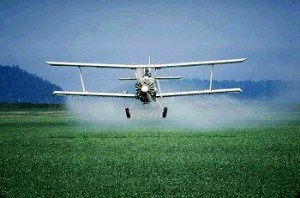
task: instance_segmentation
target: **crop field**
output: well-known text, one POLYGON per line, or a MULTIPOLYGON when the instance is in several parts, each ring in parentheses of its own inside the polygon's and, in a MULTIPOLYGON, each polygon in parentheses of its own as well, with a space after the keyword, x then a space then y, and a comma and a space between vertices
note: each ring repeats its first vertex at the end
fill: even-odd
POLYGON ((7 197, 296 197, 300 190, 300 119, 298 109, 291 120, 276 121, 276 123, 259 124, 254 126, 198 129, 190 129, 154 126, 148 123, 144 126, 108 125, 100 126, 78 121, 74 117, 64 110, 46 111, 1 111, 0 118, 0 197, 7 197))

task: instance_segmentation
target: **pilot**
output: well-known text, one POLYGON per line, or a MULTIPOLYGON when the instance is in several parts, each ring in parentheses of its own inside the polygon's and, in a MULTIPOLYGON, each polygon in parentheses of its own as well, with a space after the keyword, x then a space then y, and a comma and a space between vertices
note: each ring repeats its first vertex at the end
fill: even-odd
POLYGON ((148 76, 151 77, 150 69, 148 67, 147 69, 146 67, 144 76, 148 76))

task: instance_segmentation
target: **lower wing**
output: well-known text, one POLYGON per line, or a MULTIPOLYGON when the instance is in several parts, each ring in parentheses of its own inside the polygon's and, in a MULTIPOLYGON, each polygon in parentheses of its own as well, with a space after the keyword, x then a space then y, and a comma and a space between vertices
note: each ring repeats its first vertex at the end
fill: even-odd
POLYGON ((157 97, 168 97, 185 96, 203 95, 217 94, 232 93, 239 93, 243 91, 239 88, 230 88, 228 89, 221 89, 207 90, 193 91, 179 92, 175 92, 165 93, 157 94, 157 97))
POLYGON ((109 97, 126 98, 135 98, 136 96, 135 94, 125 93, 114 93, 96 92, 78 92, 60 91, 55 91, 54 90, 53 95, 62 96, 87 96, 104 97, 109 97))
MULTIPOLYGON (((156 97, 172 97, 185 96, 204 95, 216 94, 233 93, 239 93, 243 91, 239 88, 232 88, 228 89, 223 89, 205 90, 195 91, 177 92, 173 92, 157 94, 156 97)), ((55 91, 54 90, 53 95, 62 96, 85 96, 104 97, 108 97, 127 98, 136 98, 136 94, 126 93, 116 93, 96 92, 79 92, 59 91, 55 91)))

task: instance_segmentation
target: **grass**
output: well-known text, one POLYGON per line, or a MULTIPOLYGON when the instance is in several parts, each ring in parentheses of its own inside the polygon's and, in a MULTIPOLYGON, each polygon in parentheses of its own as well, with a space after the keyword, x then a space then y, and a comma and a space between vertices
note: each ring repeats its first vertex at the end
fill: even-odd
POLYGON ((71 117, 60 113, 51 112, 47 114, 0 114, 0 195, 6 197, 295 197, 300 189, 300 121, 285 122, 270 126, 193 130, 151 127, 102 127, 78 123, 71 117))

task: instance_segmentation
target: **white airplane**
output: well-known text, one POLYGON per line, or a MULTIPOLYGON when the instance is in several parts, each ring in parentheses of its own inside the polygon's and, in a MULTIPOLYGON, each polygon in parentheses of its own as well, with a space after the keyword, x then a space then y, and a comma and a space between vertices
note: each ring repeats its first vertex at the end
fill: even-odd
POLYGON ((162 110, 162 116, 164 119, 167 115, 167 107, 163 108, 159 100, 166 97, 187 96, 203 95, 212 94, 235 93, 239 93, 243 91, 239 88, 212 89, 212 85, 214 66, 224 64, 238 63, 245 62, 246 58, 235 59, 225 60, 203 61, 191 62, 177 63, 159 64, 152 64, 149 56, 149 63, 144 65, 126 64, 115 64, 93 63, 64 62, 54 62, 46 61, 46 63, 52 66, 57 66, 78 67, 79 71, 82 88, 82 92, 64 91, 54 91, 52 95, 65 96, 86 96, 107 97, 130 98, 134 99, 134 100, 130 108, 125 108, 125 112, 128 119, 131 117, 130 111, 132 108, 136 100, 140 100, 143 104, 147 104, 151 102, 157 102, 162 110), (119 78, 119 80, 135 80, 136 82, 135 87, 136 93, 126 93, 128 92, 120 93, 94 92, 90 92, 86 91, 81 68, 83 67, 105 68, 126 69, 130 69, 134 71, 135 77, 133 78, 119 78), (159 81, 160 80, 181 79, 181 76, 169 77, 161 77, 157 76, 157 71, 160 69, 180 67, 196 67, 199 66, 211 66, 210 80, 208 89, 194 91, 176 92, 162 93, 160 88, 159 81), (154 69, 154 74, 151 74, 151 69, 154 69))

